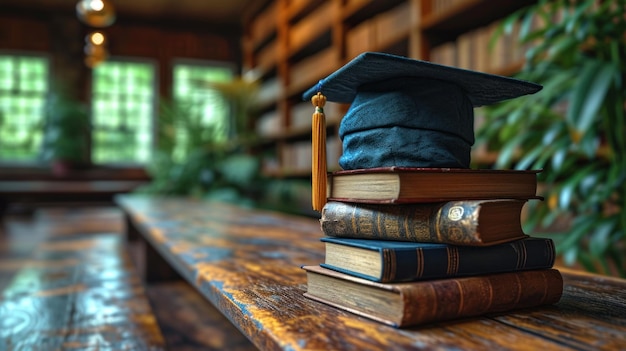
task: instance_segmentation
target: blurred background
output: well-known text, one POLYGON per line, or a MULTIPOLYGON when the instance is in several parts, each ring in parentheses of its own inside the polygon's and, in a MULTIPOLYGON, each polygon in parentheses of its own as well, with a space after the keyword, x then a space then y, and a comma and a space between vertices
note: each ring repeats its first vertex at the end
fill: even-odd
MULTIPOLYGON (((546 200, 530 203, 525 213, 525 230, 555 239, 561 262, 605 274, 626 276, 626 213, 626 131, 624 113, 626 57, 625 1, 594 1, 356 0, 238 0, 220 1, 164 0, 3 0, 0 4, 0 207, 4 213, 23 213, 42 205, 108 203, 115 194, 129 192, 183 195, 314 216, 318 215, 310 210, 311 104, 300 100, 303 91, 363 51, 382 51, 474 70, 517 77, 543 84, 541 93, 476 110, 476 142, 472 157, 474 168, 540 169, 540 193, 546 200)), ((338 123, 347 106, 331 104, 325 108, 328 121, 328 170, 337 170, 341 147, 337 134, 338 123)))

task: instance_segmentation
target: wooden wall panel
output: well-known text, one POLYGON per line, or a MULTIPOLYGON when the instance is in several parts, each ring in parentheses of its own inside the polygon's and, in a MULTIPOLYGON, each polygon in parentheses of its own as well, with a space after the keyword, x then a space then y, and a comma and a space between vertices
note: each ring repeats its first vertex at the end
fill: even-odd
MULTIPOLYGON (((158 66, 161 95, 168 96, 170 92, 171 78, 170 70, 175 59, 184 58, 228 62, 240 67, 240 32, 235 28, 220 28, 193 22, 189 23, 160 22, 137 19, 120 18, 111 27, 100 29, 107 35, 109 52, 112 57, 136 58, 153 60, 158 66)), ((84 55, 83 50, 86 34, 95 29, 82 25, 73 12, 61 11, 49 13, 19 9, 6 9, 0 4, 0 50, 41 53, 50 54, 52 61, 53 77, 61 77, 77 88, 81 95, 89 91, 90 72, 83 63, 84 55)))
POLYGON ((46 51, 50 50, 50 33, 46 22, 39 18, 16 18, 8 14, 0 12, 0 50, 46 51))

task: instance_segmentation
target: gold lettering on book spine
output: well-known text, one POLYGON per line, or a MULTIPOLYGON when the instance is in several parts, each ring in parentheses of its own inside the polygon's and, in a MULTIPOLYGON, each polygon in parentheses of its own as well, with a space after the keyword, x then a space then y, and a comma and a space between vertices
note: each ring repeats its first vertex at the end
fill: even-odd
POLYGON ((401 225, 406 237, 410 239, 409 240, 414 237, 413 235, 411 226, 408 219, 411 214, 412 216, 412 213, 408 213, 408 214, 404 219, 400 225, 401 225))
POLYGON ((436 227, 436 223, 431 223, 431 218, 432 210, 427 206, 416 206, 413 212, 412 216, 406 216, 406 220, 407 222, 406 227, 411 229, 407 231, 407 237, 415 241, 432 241, 434 231, 439 229, 432 227, 436 227), (408 218, 412 218, 409 222, 408 218))
MULTIPOLYGON (((343 216, 339 218, 339 220, 342 218, 348 218, 351 222, 352 233, 357 233, 358 229, 357 220, 357 215, 358 207, 354 206, 352 209, 350 216, 343 216)), ((332 207, 343 207, 336 204, 332 207)), ((350 207, 345 207, 346 213, 349 208, 350 207)))
POLYGON ((375 213, 369 213, 372 212, 365 209, 356 206, 355 213, 357 229, 356 233, 362 233, 368 235, 374 234, 374 223, 376 223, 376 217, 375 213))
POLYGON ((391 214, 385 216, 384 227, 384 232, 379 233, 382 236, 392 237, 396 239, 401 240, 405 237, 406 233, 403 233, 401 229, 402 227, 401 223, 404 219, 396 213, 391 214))
POLYGON ((385 222, 384 220, 385 218, 379 214, 380 215, 376 216, 376 232, 382 235, 382 234, 385 230, 384 226, 385 222), (382 221, 381 218, 381 216, 382 217, 382 221))

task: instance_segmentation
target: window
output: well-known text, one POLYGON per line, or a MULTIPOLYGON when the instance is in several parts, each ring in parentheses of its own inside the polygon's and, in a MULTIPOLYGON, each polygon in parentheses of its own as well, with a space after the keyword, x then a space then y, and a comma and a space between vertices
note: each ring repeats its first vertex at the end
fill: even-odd
POLYGON ((38 156, 43 134, 43 124, 45 112, 45 104, 49 86, 49 71, 47 58, 43 57, 19 55, 0 55, 0 161, 35 161, 38 156))
POLYGON ((178 118, 176 128, 175 143, 173 154, 174 160, 180 160, 187 156, 189 151, 200 144, 215 141, 225 141, 228 137, 227 132, 228 128, 230 107, 218 90, 219 85, 214 85, 232 81, 234 72, 231 66, 217 65, 203 62, 177 63, 173 71, 173 98, 179 113, 184 114, 184 118, 178 118))
POLYGON ((121 163, 140 164, 145 163, 150 160, 153 141, 153 119, 156 98, 155 69, 152 63, 112 61, 108 61, 96 66, 93 71, 92 102, 92 163, 121 163))
MULTIPOLYGON (((154 146, 154 120, 157 97, 156 74, 155 65, 150 62, 109 60, 93 68, 91 107, 92 128, 91 143, 91 160, 97 164, 115 163, 120 164, 145 164, 150 160, 154 146)), ((0 161, 36 161, 40 155, 46 103, 50 82, 49 63, 47 57, 28 55, 0 55, 0 161)), ((173 68, 173 100, 177 106, 184 106, 185 118, 176 120, 174 156, 179 160, 187 156, 190 149, 208 141, 223 141, 227 138, 229 106, 214 84, 233 81, 234 71, 231 66, 190 60, 177 63, 173 68)))

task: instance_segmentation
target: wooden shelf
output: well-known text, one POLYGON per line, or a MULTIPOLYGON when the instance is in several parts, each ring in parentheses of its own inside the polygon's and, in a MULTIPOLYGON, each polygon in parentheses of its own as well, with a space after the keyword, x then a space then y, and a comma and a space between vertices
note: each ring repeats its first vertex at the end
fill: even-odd
POLYGON ((462 33, 478 27, 487 25, 492 22, 510 13, 537 2, 536 0, 499 0, 495 2, 488 0, 466 0, 453 2, 451 6, 446 10, 439 13, 426 15, 422 20, 421 25, 422 30, 429 31, 444 31, 462 33))
POLYGON ((264 45, 275 39, 277 32, 277 23, 275 19, 277 15, 278 7, 278 2, 271 2, 266 9, 257 16, 250 22, 250 26, 248 29, 249 34, 245 37, 250 43, 253 50, 257 51, 264 45))
MULTIPOLYGON (((258 121, 263 140, 260 145, 276 154, 269 174, 276 177, 310 177, 310 166, 303 167, 304 150, 301 157, 294 157, 291 149, 303 148, 310 137, 310 112, 301 99, 302 93, 360 53, 366 51, 380 51, 470 69, 505 75, 513 74, 523 65, 519 50, 513 51, 510 43, 512 38, 504 38, 493 53, 487 53, 488 36, 492 34, 495 23, 518 9, 537 2, 537 0, 501 0, 497 1, 477 0, 403 0, 354 0, 334 1, 312 0, 273 0, 250 18, 245 26, 246 37, 243 41, 244 60, 263 80, 261 105, 263 112, 258 121), (290 158, 299 164, 290 164, 290 158)), ((327 111, 328 126, 327 135, 338 139, 339 121, 346 107, 338 111, 327 111)), ((340 144, 329 156, 329 165, 335 164, 340 156, 340 144)), ((494 158, 492 154, 484 157, 494 158)))
POLYGON ((287 46, 287 55, 290 60, 295 60, 292 58, 307 56, 317 51, 317 48, 319 48, 331 45, 332 21, 334 13, 334 2, 324 2, 324 4, 317 8, 306 17, 293 25, 288 31, 287 46))
POLYGON ((302 18, 305 17, 323 4, 329 2, 322 0, 300 0, 296 1, 289 1, 286 5, 286 15, 288 22, 293 23, 298 21, 302 18))
POLYGON ((396 0, 381 1, 377 0, 347 0, 342 12, 342 20, 346 25, 351 26, 360 23, 373 17, 377 14, 384 13, 398 5, 404 3, 408 3, 408 1, 396 0))
MULTIPOLYGON (((265 135, 262 139, 264 143, 281 141, 300 140, 306 139, 310 141, 311 133, 311 129, 310 125, 306 126, 302 126, 290 128, 284 131, 265 135)), ((337 128, 339 124, 340 118, 326 120, 327 129, 328 128, 332 131, 337 128)))
POLYGON ((324 77, 333 72, 338 65, 339 65, 337 48, 333 47, 328 47, 305 59, 292 66, 289 76, 289 82, 290 84, 287 91, 288 96, 300 95, 304 91, 315 85, 319 81, 320 77, 324 77))

